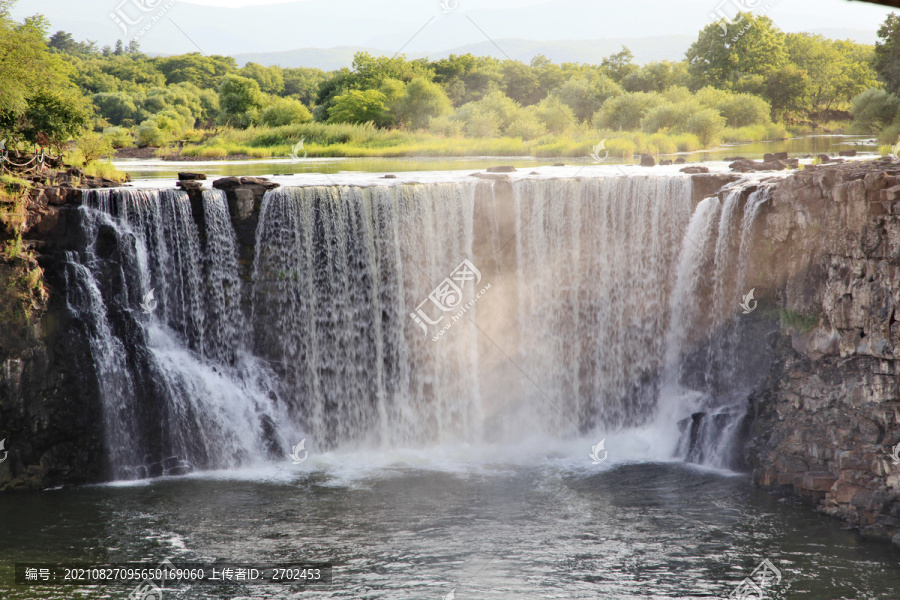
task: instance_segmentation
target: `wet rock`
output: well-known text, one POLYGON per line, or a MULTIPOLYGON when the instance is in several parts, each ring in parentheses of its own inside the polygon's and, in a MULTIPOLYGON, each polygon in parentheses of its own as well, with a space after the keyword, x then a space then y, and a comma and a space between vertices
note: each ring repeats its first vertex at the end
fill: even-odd
POLYGON ((183 172, 178 172, 178 180, 183 181, 191 181, 206 180, 207 176, 203 173, 183 172))
POLYGON ((395 179, 398 177, 394 174, 387 174, 382 177, 384 179, 395 179))
POLYGON ((659 161, 659 165, 662 166, 672 165, 673 161, 670 159, 663 159, 659 161))
POLYGON ((848 157, 852 157, 857 155, 857 150, 855 149, 851 149, 849 150, 840 150, 839 152, 839 156, 848 157))
POLYGON ((704 174, 709 173, 709 168, 702 166, 691 166, 680 169, 681 173, 682 172, 690 174, 704 174))
POLYGON ((656 166, 656 159, 652 155, 646 154, 641 154, 641 159, 640 166, 651 167, 656 166))
POLYGON ((176 186, 181 188, 187 191, 196 190, 200 190, 203 188, 203 184, 199 181, 195 180, 180 180, 176 182, 176 186))
POLYGON ((684 157, 680 157, 676 159, 675 158, 674 164, 685 164, 688 162, 687 161, 684 157))

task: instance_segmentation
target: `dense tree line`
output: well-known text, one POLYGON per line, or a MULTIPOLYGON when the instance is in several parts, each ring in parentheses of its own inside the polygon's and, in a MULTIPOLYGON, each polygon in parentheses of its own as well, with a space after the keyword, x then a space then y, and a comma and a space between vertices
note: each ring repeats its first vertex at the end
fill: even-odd
POLYGON ((893 125, 900 110, 900 19, 892 14, 879 31, 881 40, 875 47, 808 34, 783 33, 766 17, 744 14, 730 26, 706 25, 682 61, 637 65, 627 47, 596 64, 554 63, 539 54, 528 63, 466 54, 435 60, 357 54, 351 67, 328 72, 312 68, 284 68, 250 63, 240 68, 231 57, 196 54, 156 57, 144 55, 136 42, 100 48, 92 41, 77 41, 63 30, 49 35, 46 19, 38 16, 17 24, 8 16, 12 0, 0 0, 0 129, 0 135, 33 143, 41 131, 59 145, 86 128, 102 134, 114 145, 165 146, 198 129, 272 127, 315 121, 327 123, 372 123, 378 128, 427 129, 435 134, 481 136, 505 135, 531 139, 571 127, 689 133, 710 144, 724 127, 826 121, 851 111, 859 128, 872 131, 893 125))

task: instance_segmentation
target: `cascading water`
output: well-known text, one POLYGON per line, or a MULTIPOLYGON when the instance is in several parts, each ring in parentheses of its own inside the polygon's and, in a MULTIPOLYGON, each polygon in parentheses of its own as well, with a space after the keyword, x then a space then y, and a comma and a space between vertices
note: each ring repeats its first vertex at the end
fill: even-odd
POLYGON ((101 392, 110 470, 115 479, 187 471, 193 466, 211 468, 234 466, 252 460, 263 460, 287 444, 285 434, 297 435, 277 406, 270 372, 243 349, 240 333, 244 331, 234 235, 222 192, 204 192, 203 203, 206 225, 206 247, 203 251, 186 193, 177 191, 104 190, 87 192, 81 210, 81 252, 69 254, 73 284, 66 287, 69 309, 86 324, 101 392), (152 289, 160 302, 154 307, 148 295, 152 289))
POLYGON ((301 438, 317 449, 413 446, 522 436, 523 429, 557 437, 660 423, 672 432, 671 453, 724 466, 748 391, 732 358, 739 352, 739 322, 734 319, 744 286, 756 217, 769 195, 764 186, 751 193, 738 184, 724 199, 706 198, 693 211, 691 178, 676 176, 512 181, 509 204, 496 195, 493 182, 281 188, 267 192, 259 212, 253 262, 244 272, 224 193, 206 190, 199 207, 182 191, 110 190, 86 192, 81 214, 80 251, 69 253, 67 302, 89 339, 102 398, 110 469, 115 479, 183 471, 191 467, 223 468, 283 457, 301 438), (410 315, 467 258, 498 283, 481 312, 475 305, 438 343, 410 315), (507 354, 539 386, 493 386, 501 391, 484 395, 494 374, 483 355, 485 337, 507 354), (697 443, 678 446, 677 422, 699 411, 712 415, 691 431, 697 443), (151 289, 160 303, 148 314, 141 310, 151 289), (515 232, 500 232, 507 221, 515 232))
POLYGON ((356 445, 396 446, 455 439, 478 439, 481 425, 475 331, 463 328, 453 344, 435 344, 407 316, 456 265, 472 254, 475 184, 443 184, 424 186, 287 188, 268 193, 261 208, 254 268, 254 327, 257 350, 281 376, 283 395, 291 397, 294 414, 321 447, 356 445))

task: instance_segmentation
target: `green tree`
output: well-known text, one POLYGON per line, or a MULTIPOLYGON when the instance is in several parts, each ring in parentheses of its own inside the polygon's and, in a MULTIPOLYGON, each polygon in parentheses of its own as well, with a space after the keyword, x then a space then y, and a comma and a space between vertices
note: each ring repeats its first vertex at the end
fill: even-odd
POLYGON ((265 93, 279 95, 284 92, 284 79, 282 69, 276 66, 268 67, 253 62, 249 62, 239 72, 240 75, 254 80, 259 84, 261 90, 265 93))
POLYGON ((869 89, 854 98, 851 105, 851 111, 856 127, 868 133, 877 133, 892 123, 897 117, 900 110, 900 98, 886 91, 877 89, 869 89))
POLYGON ((614 81, 618 83, 638 69, 638 66, 633 64, 633 54, 627 47, 623 46, 621 51, 603 59, 601 62, 601 67, 606 75, 614 81))
POLYGON ((37 143, 41 133, 46 135, 61 154, 63 144, 79 135, 91 121, 92 113, 89 103, 77 90, 60 91, 53 89, 46 89, 38 92, 29 99, 28 107, 23 115, 27 125, 21 130, 26 140, 37 143))
MULTIPOLYGON (((698 38, 687 51, 688 69, 691 79, 691 86, 695 89, 710 86, 726 89, 737 89, 737 84, 748 77, 759 76, 761 82, 788 63, 788 56, 785 47, 785 36, 767 16, 756 16, 751 13, 739 13, 739 17, 730 24, 710 24, 702 29, 698 38)), ((749 91, 748 86, 744 84, 741 91, 749 91)))
POLYGON ((198 53, 187 54, 154 59, 155 67, 164 75, 166 83, 173 84, 173 83, 190 82, 202 89, 212 89, 217 88, 225 75, 237 73, 236 61, 232 58, 217 55, 205 56, 198 53))
POLYGON ((609 98, 623 94, 622 88, 611 79, 605 75, 592 74, 593 78, 588 76, 571 79, 553 92, 563 103, 571 108, 578 120, 583 121, 589 120, 602 106, 609 98))
POLYGON ((308 122, 312 120, 312 115, 308 108, 301 102, 297 100, 289 98, 280 98, 263 110, 260 115, 260 122, 264 125, 274 127, 308 122))
POLYGON ((412 79, 398 99, 390 105, 398 121, 411 128, 418 129, 426 127, 431 119, 451 112, 452 108, 448 97, 441 87, 423 77, 412 79))
POLYGON ((887 17, 885 21, 879 28, 877 33, 879 38, 875 45, 874 51, 873 66, 879 78, 884 84, 888 91, 895 94, 900 94, 900 16, 892 12, 887 17))
POLYGON ((260 110, 263 106, 265 100, 258 83, 254 80, 229 73, 224 77, 218 88, 220 111, 219 122, 240 128, 246 128, 257 121, 260 110))
POLYGON ((372 122, 376 125, 383 126, 390 123, 391 119, 386 103, 387 99, 386 95, 378 90, 373 89, 369 90, 351 90, 336 97, 329 113, 328 121, 336 123, 359 123, 372 122))

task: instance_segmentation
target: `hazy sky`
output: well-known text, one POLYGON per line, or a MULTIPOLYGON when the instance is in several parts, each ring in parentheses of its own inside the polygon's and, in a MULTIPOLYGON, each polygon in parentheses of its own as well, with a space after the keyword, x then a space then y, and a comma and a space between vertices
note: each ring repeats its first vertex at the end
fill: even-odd
MULTIPOLYGON (((53 30, 61 29, 72 32, 76 39, 91 39, 102 45, 115 43, 116 38, 129 39, 155 16, 159 17, 138 39, 144 52, 170 54, 200 50, 208 54, 284 51, 299 48, 329 48, 349 46, 394 50, 403 47, 407 53, 437 51, 492 39, 563 40, 604 40, 682 35, 695 36, 719 7, 732 14, 736 3, 754 6, 754 12, 767 14, 784 31, 858 30, 872 35, 891 9, 867 3, 847 0, 443 0, 455 9, 442 12, 439 0, 19 0, 13 12, 17 18, 40 12, 49 18, 53 30), (141 23, 127 28, 112 17, 117 12, 141 23)), ((849 37, 837 31, 834 36, 849 37)))

